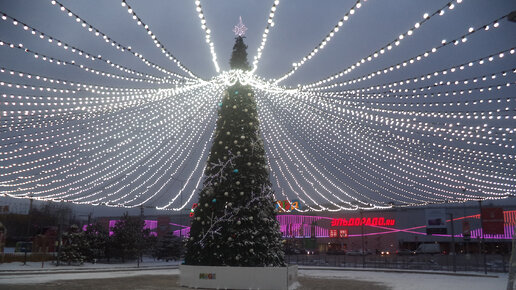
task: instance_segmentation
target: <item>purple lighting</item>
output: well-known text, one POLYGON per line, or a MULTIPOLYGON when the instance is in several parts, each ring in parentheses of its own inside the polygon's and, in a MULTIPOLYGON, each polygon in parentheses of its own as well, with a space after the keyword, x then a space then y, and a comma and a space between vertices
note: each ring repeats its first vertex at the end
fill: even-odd
MULTIPOLYGON (((307 238, 312 237, 312 228, 315 232, 315 237, 322 238, 329 238, 329 229, 316 224, 318 221, 327 220, 330 222, 334 218, 317 216, 297 215, 278 215, 276 217, 280 224, 280 230, 284 237, 303 238, 307 238)), ((504 235, 484 235, 484 239, 492 239, 507 240, 511 239, 514 234, 514 225, 516 221, 516 211, 504 211, 504 235)), ((366 233, 363 236, 368 236, 383 235, 397 233, 406 233, 418 235, 427 235, 426 233, 418 230, 425 230, 425 225, 400 229, 382 226, 365 225, 363 226, 385 230, 380 232, 366 233)), ((174 235, 189 236, 190 227, 174 224, 184 229, 174 231, 174 235)), ((455 223, 460 220, 471 219, 479 220, 480 214, 454 218, 455 223)), ((475 239, 481 237, 481 228, 471 229, 471 238, 475 239)), ((351 234, 347 237, 360 237, 362 234, 351 234)), ((433 236, 446 237, 451 237, 451 235, 441 235, 437 234, 433 236)), ((462 238, 462 234, 455 234, 455 237, 462 238)))

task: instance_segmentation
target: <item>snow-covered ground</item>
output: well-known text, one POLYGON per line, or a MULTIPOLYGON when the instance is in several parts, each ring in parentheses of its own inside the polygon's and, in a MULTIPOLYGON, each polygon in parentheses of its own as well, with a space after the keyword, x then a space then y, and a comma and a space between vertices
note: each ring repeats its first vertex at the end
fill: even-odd
POLYGON ((432 274, 401 272, 358 271, 325 270, 320 269, 315 270, 299 270, 299 276, 317 277, 335 279, 349 279, 376 282, 382 283, 396 290, 453 290, 457 289, 478 290, 491 290, 506 289, 507 278, 507 274, 496 274, 497 278, 487 277, 458 276, 454 275, 432 274))
MULTIPOLYGON (((489 290, 506 289, 507 274, 498 274, 489 275, 497 277, 484 277, 479 273, 462 273, 466 274, 475 274, 479 276, 462 276, 447 274, 438 274, 430 272, 415 273, 406 271, 392 272, 383 272, 379 269, 371 269, 367 270, 355 269, 348 270, 325 267, 305 269, 301 267, 298 274, 303 277, 312 277, 332 279, 347 279, 368 281, 381 283, 396 290, 407 290, 411 289, 424 290, 452 290, 456 289, 479 290, 489 290)), ((81 266, 63 266, 57 267, 47 262, 42 270, 41 263, 31 262, 24 266, 18 262, 14 263, 0 264, 0 284, 35 284, 62 280, 117 278, 144 275, 179 275, 179 270, 165 267, 176 267, 180 262, 164 262, 149 260, 144 260, 139 269, 135 268, 137 263, 113 264, 92 264, 88 263, 81 266)))
MULTIPOLYGON (((11 263, 0 263, 0 273, 7 271, 9 272, 14 271, 61 271, 59 272, 68 271, 72 271, 94 269, 113 269, 134 268, 138 267, 136 262, 126 263, 114 263, 110 264, 100 263, 95 264, 89 263, 85 263, 82 265, 70 265, 72 266, 62 265, 57 267, 51 262, 44 262, 43 267, 41 262, 29 262, 25 265, 23 265, 23 262, 15 262, 11 263)), ((150 267, 158 267, 175 266, 179 265, 183 261, 171 261, 167 262, 163 261, 156 261, 150 258, 144 258, 143 262, 139 264, 141 268, 150 267)))
POLYGON ((25 275, 0 275, 0 285, 5 284, 35 284, 44 283, 61 280, 70 280, 93 279, 115 278, 148 275, 179 275, 179 269, 163 269, 143 270, 135 269, 137 270, 132 270, 112 272, 105 272, 63 273, 57 273, 31 274, 25 275))

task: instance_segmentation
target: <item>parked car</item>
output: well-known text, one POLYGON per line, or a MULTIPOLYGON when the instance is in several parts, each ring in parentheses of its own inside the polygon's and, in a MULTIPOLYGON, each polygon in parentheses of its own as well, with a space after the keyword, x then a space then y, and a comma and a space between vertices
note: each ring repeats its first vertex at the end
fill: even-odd
POLYGON ((396 254, 401 256, 402 255, 415 255, 416 253, 415 251, 407 249, 400 249, 396 251, 396 254))
POLYGON ((304 254, 305 252, 304 250, 296 247, 287 247, 285 250, 285 254, 289 255, 293 255, 304 254))
POLYGON ((346 253, 346 255, 355 256, 370 255, 373 253, 368 250, 364 251, 360 250, 351 250, 346 253))
POLYGON ((420 244, 416 250, 415 251, 416 254, 436 254, 441 253, 441 249, 439 244, 435 243, 429 243, 425 244, 420 244))
POLYGON ((319 254, 319 251, 315 249, 305 249, 306 254, 309 255, 315 255, 319 254))
POLYGON ((391 250, 386 249, 388 250, 381 250, 380 253, 382 256, 387 256, 393 254, 393 251, 391 250))

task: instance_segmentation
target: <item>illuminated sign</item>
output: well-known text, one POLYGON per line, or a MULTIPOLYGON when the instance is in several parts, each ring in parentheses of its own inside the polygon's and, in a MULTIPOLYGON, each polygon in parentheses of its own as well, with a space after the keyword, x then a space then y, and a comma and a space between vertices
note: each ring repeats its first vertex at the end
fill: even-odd
POLYGON ((189 216, 192 217, 194 216, 194 211, 195 209, 198 205, 198 203, 193 203, 192 208, 191 208, 189 216))
POLYGON ((341 230, 334 229, 330 229, 329 232, 329 237, 332 238, 347 238, 348 236, 348 230, 346 229, 339 229, 341 230))
POLYGON ((395 224, 395 220, 393 219, 387 219, 383 217, 376 217, 372 218, 352 218, 348 219, 344 218, 336 218, 332 219, 331 225, 332 227, 341 226, 360 226, 364 225, 369 226, 394 226, 395 224))
POLYGON ((292 211, 294 209, 301 209, 299 200, 292 200, 290 201, 286 200, 282 200, 280 201, 276 201, 276 210, 280 212, 292 211))

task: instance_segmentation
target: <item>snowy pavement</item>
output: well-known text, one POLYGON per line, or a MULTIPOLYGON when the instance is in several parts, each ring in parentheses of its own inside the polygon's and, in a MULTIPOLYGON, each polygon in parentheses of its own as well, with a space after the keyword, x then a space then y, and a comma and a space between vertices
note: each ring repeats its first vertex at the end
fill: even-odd
POLYGON ((325 270, 321 269, 313 270, 301 270, 299 272, 299 276, 304 277, 314 277, 332 279, 344 279, 357 280, 381 283, 395 290, 433 290, 437 289, 446 290, 464 289, 471 290, 491 290, 506 289, 507 278, 507 274, 498 274, 492 277, 472 276, 463 276, 444 274, 421 273, 405 272, 381 272, 381 270, 367 271, 361 271, 325 270))
POLYGON ((89 263, 84 263, 83 265, 69 266, 65 264, 57 267, 50 262, 45 262, 42 266, 42 262, 28 262, 24 266, 22 262, 0 263, 0 276, 9 273, 47 272, 67 272, 90 271, 100 271, 104 270, 109 271, 114 271, 128 269, 165 268, 177 267, 183 261, 173 261, 169 262, 159 261, 155 261, 151 259, 144 259, 144 261, 140 264, 138 268, 136 262, 126 263, 114 263, 110 264, 100 263, 95 264, 89 263))
MULTIPOLYGON (((507 274, 492 274, 485 276, 481 273, 463 272, 458 275, 449 272, 443 273, 427 271, 393 271, 385 272, 380 269, 351 269, 324 267, 300 267, 299 276, 307 278, 320 278, 334 280, 355 280, 373 282, 377 282, 396 290, 404 290, 415 289, 422 290, 449 289, 488 290, 506 289, 507 274)), ((33 284, 45 283, 62 280, 97 279, 158 275, 179 275, 179 271, 176 267, 180 262, 167 262, 145 261, 137 269, 135 263, 115 264, 87 264, 80 266, 63 266, 57 267, 48 263, 41 269, 41 263, 33 262, 23 266, 23 262, 0 264, 0 285, 33 284)))

